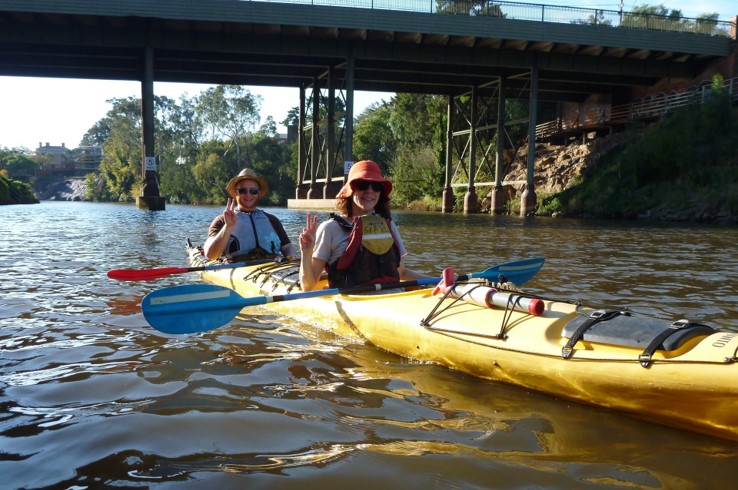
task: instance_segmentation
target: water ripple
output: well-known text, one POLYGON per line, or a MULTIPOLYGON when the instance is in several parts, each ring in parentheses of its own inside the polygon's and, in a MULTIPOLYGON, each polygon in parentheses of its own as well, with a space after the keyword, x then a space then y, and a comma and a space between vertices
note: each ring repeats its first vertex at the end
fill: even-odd
MULTIPOLYGON (((728 488, 738 479, 738 444, 655 425, 622 414, 568 402, 502 384, 484 382, 438 366, 410 362, 358 342, 337 338, 325 329, 308 326, 258 308, 249 309, 226 327, 191 336, 163 335, 148 326, 139 309, 142 297, 155 289, 198 281, 197 274, 183 274, 145 282, 116 282, 105 277, 108 269, 185 266, 184 238, 202 243, 209 223, 223 207, 170 206, 162 213, 143 212, 132 205, 49 202, 30 207, 0 206, 4 241, 24 246, 0 247, 0 473, 4 488, 188 487, 241 488, 428 488, 728 488)), ((560 299, 576 299, 595 307, 626 307, 668 319, 687 318, 728 328, 738 328, 738 229, 728 227, 447 215, 425 213, 394 214, 409 250, 408 266, 431 275, 451 265, 459 272, 481 271, 495 264, 524 257, 545 256, 546 266, 523 290, 560 299)), ((306 212, 272 209, 295 238, 304 224, 306 212)))

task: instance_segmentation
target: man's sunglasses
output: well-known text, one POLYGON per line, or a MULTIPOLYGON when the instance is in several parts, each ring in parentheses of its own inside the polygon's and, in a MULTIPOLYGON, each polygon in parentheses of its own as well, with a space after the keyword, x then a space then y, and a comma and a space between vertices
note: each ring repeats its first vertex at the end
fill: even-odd
POLYGON ((240 188, 238 189, 237 190, 238 194, 242 195, 247 194, 255 195, 259 193, 259 189, 257 188, 240 188))
POLYGON ((371 187, 374 192, 382 192, 384 189, 384 184, 380 182, 376 182, 364 180, 357 180, 352 182, 352 187, 356 190, 361 191, 365 191, 371 187))

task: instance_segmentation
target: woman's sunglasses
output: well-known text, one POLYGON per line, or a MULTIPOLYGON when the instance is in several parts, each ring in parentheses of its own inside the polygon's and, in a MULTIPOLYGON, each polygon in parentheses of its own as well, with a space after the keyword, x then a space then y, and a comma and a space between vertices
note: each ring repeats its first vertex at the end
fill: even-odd
POLYGON ((238 189, 237 190, 238 194, 242 195, 247 194, 255 195, 259 193, 259 189, 257 188, 240 188, 238 189))
POLYGON ((382 192, 384 189, 384 184, 380 182, 376 182, 363 180, 357 180, 352 182, 352 187, 356 190, 361 191, 365 191, 371 187, 374 192, 382 192))

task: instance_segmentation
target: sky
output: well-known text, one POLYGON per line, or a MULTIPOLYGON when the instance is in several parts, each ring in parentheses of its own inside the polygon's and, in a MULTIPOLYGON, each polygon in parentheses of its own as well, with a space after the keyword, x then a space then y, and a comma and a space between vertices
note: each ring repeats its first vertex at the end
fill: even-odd
POLYGON ((738 2, 733 0, 618 0, 549 0, 533 1, 525 0, 521 3, 535 3, 549 5, 566 6, 588 8, 596 8, 617 11, 622 1, 624 11, 629 11, 636 7, 647 5, 653 6, 662 5, 669 10, 681 10, 683 17, 695 18, 702 14, 718 12, 720 21, 728 21, 732 17, 738 14, 738 2))
MULTIPOLYGON (((0 77, 0 148, 26 148, 34 151, 40 144, 76 148, 84 135, 96 122, 103 118, 113 106, 106 101, 114 98, 141 97, 141 83, 137 81, 120 81, 19 77, 0 77)), ((278 132, 286 133, 286 128, 279 123, 287 117, 289 109, 299 106, 299 88, 257 87, 245 86, 251 93, 262 97, 260 114, 263 123, 270 114, 278 125, 278 132)), ((213 85, 154 82, 154 95, 171 97, 176 100, 185 93, 190 99, 213 85)), ((372 103, 390 99, 395 94, 386 92, 362 92, 356 91, 354 95, 354 113, 356 117, 372 103)))
MULTIPOLYGON (((41 143, 59 146, 63 143, 70 148, 77 147, 86 131, 106 115, 111 106, 106 101, 113 98, 141 97, 141 82, 93 80, 11 77, 0 77, 0 148, 26 148, 33 151, 41 143)), ((622 0, 625 11, 641 5, 663 5, 668 9, 681 10, 684 17, 696 17, 704 13, 718 12, 720 20, 726 21, 738 13, 738 2, 734 0, 650 0, 646 1, 622 0)), ((299 88, 245 87, 251 92, 262 97, 262 123, 270 114, 277 123, 279 132, 285 133, 287 129, 279 125, 290 109, 299 105, 299 88)), ((193 97, 209 87, 205 85, 155 82, 154 94, 167 96, 176 100, 183 94, 193 97)), ((540 2, 527 2, 553 5, 618 10, 620 0, 544 0, 540 2)), ((358 115, 372 103, 390 99, 395 94, 386 92, 357 92, 354 98, 354 114, 358 115)))

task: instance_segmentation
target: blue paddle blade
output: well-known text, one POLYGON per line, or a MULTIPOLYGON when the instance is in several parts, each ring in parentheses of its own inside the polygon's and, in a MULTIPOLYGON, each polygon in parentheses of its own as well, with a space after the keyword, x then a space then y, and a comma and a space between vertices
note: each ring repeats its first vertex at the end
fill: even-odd
POLYGON ((145 318, 149 324, 161 332, 175 334, 181 334, 203 332, 228 324, 239 313, 242 308, 266 303, 266 297, 262 296, 249 298, 244 298, 231 289, 209 284, 193 284, 170 287, 154 291, 145 296, 141 303, 141 307, 145 318))
POLYGON ((524 259, 498 265, 491 267, 480 273, 470 273, 467 278, 481 278, 497 282, 500 276, 504 276, 505 280, 513 283, 517 285, 521 285, 531 280, 543 266, 545 261, 543 257, 524 259))

